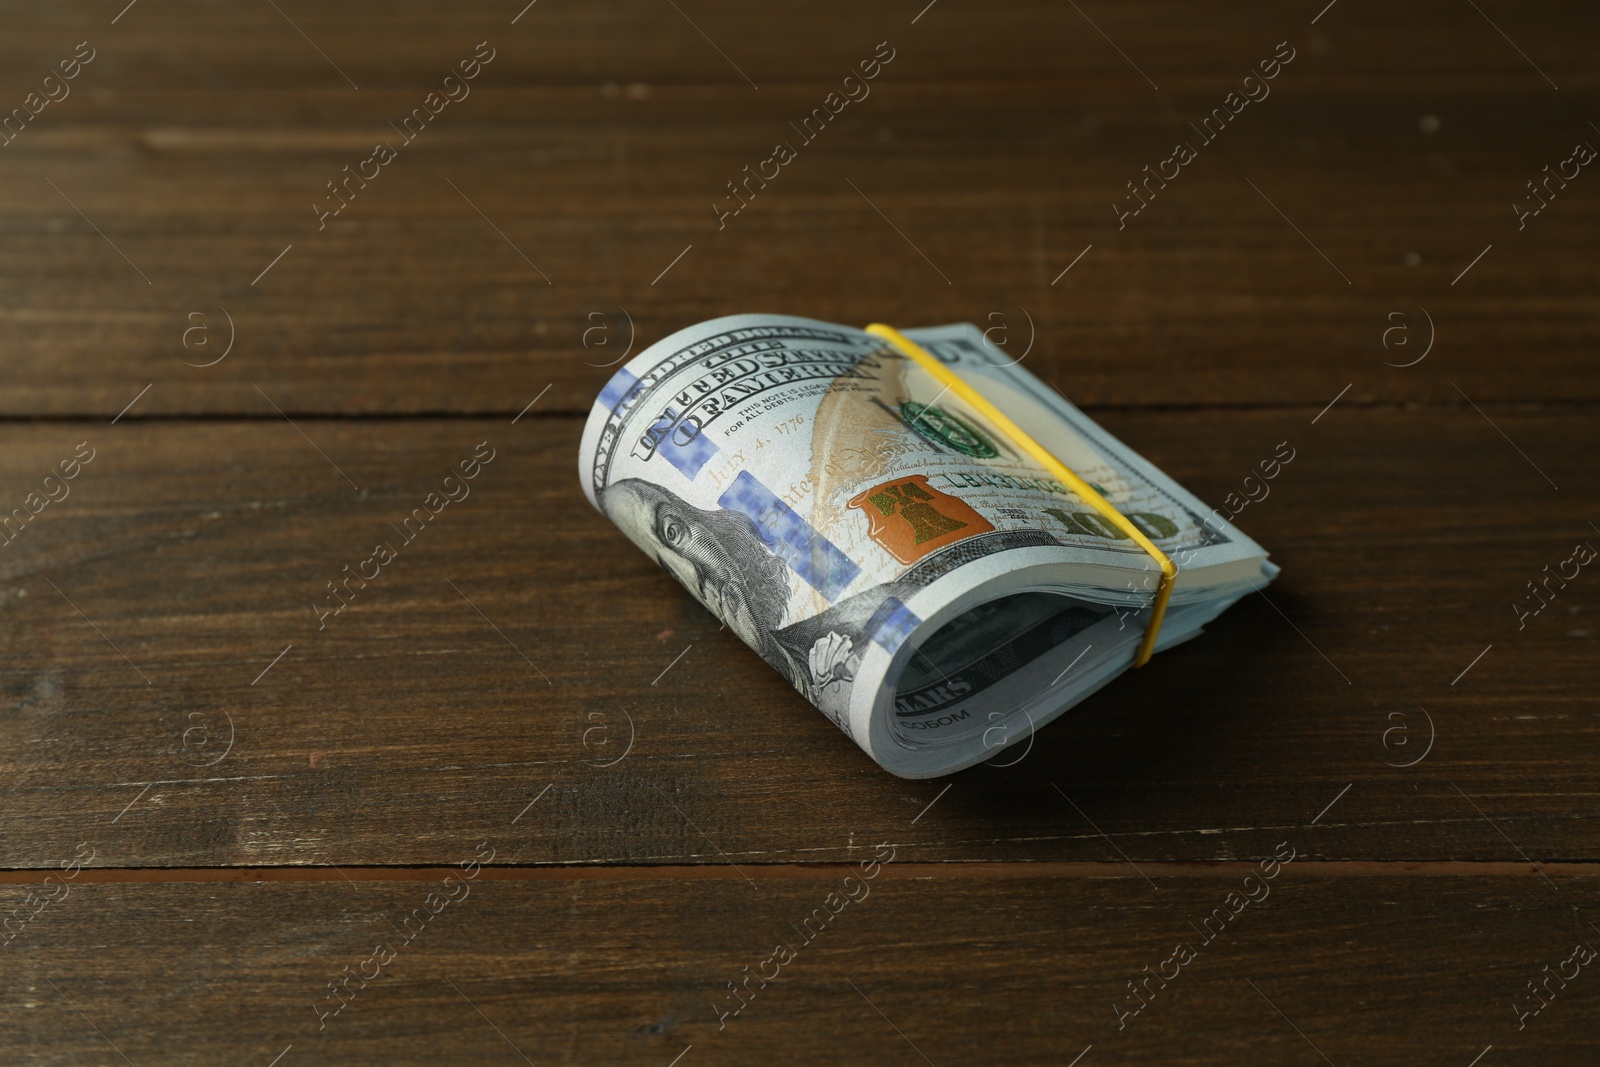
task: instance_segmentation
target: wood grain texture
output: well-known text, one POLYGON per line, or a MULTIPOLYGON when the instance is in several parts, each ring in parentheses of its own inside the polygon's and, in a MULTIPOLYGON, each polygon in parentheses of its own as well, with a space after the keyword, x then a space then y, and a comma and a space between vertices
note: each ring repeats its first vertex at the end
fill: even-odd
MULTIPOLYGON (((1142 879, 1132 872, 1078 879, 895 878, 893 863, 864 883, 853 865, 782 880, 656 881, 478 882, 443 889, 443 880, 299 884, 80 886, 42 912, 9 944, 0 1048, 11 1062, 119 1062, 111 1043, 133 1063, 270 1063, 356 1063, 588 1063, 666 1065, 692 1045, 679 1064, 1065 1064, 1092 1045, 1082 1063, 1324 1063, 1468 1063, 1490 1045, 1495 1060, 1582 1064, 1591 1054, 1599 991, 1591 963, 1520 1030, 1514 1003, 1532 999, 1526 985, 1600 937, 1572 909, 1593 906, 1595 877, 1318 877, 1298 858, 1269 882, 1251 882, 1259 903, 1225 904, 1255 865, 1232 865, 1204 877, 1142 879), (1115 1005, 1137 1006, 1126 984, 1160 968, 1182 942, 1197 954, 1120 1029, 1115 1005), (760 970, 771 976, 779 942, 796 956, 719 1029, 719 1013, 738 1004, 726 986, 760 970), (328 983, 354 973, 381 974, 364 988, 352 980, 342 1012, 328 983), (394 957, 362 969, 380 944, 394 957), (407 915, 441 908, 426 924, 407 915), (1209 945, 1195 930, 1211 916, 1209 945)), ((22 898, 22 888, 0 888, 0 907, 22 898)), ((474 855, 471 835, 456 842, 458 859, 474 855)))
POLYGON ((1237 518, 1285 569, 1267 595, 1243 601, 1194 642, 1166 653, 1043 731, 1022 763, 967 772, 923 819, 909 822, 943 787, 887 776, 582 500, 574 469, 578 419, 313 421, 255 421, 0 428, 0 484, 15 498, 81 440, 99 449, 64 502, 48 506, 0 555, 7 625, 0 638, 13 713, 0 722, 11 865, 47 866, 60 843, 108 826, 101 861, 114 866, 439 863, 461 834, 499 829, 514 863, 776 863, 836 859, 866 837, 889 837, 909 860, 1225 860, 1261 851, 1353 787, 1303 840, 1322 859, 1599 859, 1593 774, 1577 753, 1595 750, 1593 587, 1580 576, 1521 631, 1511 605, 1532 578, 1596 535, 1570 503, 1594 497, 1597 426, 1586 412, 1393 410, 1339 404, 1311 424, 1316 410, 1101 412, 1107 427, 1209 501, 1221 499, 1282 440, 1297 450, 1267 498, 1237 518), (394 526, 485 440, 496 452, 459 501, 406 544, 394 526), (319 630, 318 602, 335 603, 326 586, 384 540, 400 557, 319 630), (1516 448, 1557 479, 1552 490, 1516 448))
POLYGON ((112 26, 88 3, 11 14, 0 51, 1 89, 18 100, 82 37, 99 50, 68 96, 0 151, 0 276, 8 357, 0 366, 0 410, 20 416, 115 413, 153 382, 131 415, 267 412, 253 381, 291 413, 512 413, 549 382, 548 410, 584 411, 609 372, 597 366, 685 325, 734 310, 773 310, 844 322, 980 322, 1086 403, 1325 403, 1329 377, 1358 382, 1352 401, 1458 402, 1445 380, 1386 371, 1421 351, 1424 309, 1438 328, 1440 361, 1490 401, 1597 399, 1590 355, 1600 340, 1588 262, 1600 204, 1579 179, 1521 230, 1509 205, 1592 131, 1597 73, 1580 43, 1600 28, 1596 12, 1577 4, 1539 5, 1500 22, 1559 84, 1557 93, 1477 11, 1453 1, 1388 6, 1347 0, 1317 23, 1283 5, 1166 2, 1085 16, 1061 4, 937 5, 913 26, 909 10, 836 4, 698 5, 694 23, 761 86, 757 92, 669 4, 536 5, 513 27, 504 12, 353 3, 331 10, 144 3, 112 26), (450 105, 323 229, 312 203, 371 150, 480 39, 497 51, 465 100, 450 105), (779 140, 884 39, 897 51, 864 100, 849 107, 722 229, 711 206, 779 140), (1191 129, 1284 40, 1296 59, 1210 144, 1191 129), (1185 138, 1201 156, 1123 228, 1111 206, 1185 138), (1398 311, 1414 329, 1410 348, 1380 343, 1398 311), (1100 26, 1161 88, 1155 91, 1094 28, 1100 26), (235 351, 213 369, 193 369, 219 352, 230 335, 235 351))
POLYGON ((0 23, 0 121, 86 40, 95 58, 21 131, 0 138, 0 521, 0 660, 0 1061, 49 1063, 1028 1064, 1592 1064, 1598 979, 1586 967, 1532 1017, 1529 985, 1599 938, 1595 582, 1587 569, 1521 626, 1512 605, 1580 542, 1600 540, 1592 170, 1541 187, 1549 205, 1520 224, 1514 206, 1581 142, 1600 143, 1596 8, 1574 3, 1181 2, 829 3, 625 0, 475 4, 70 0, 8 9, 0 23), (1220 503, 1283 441, 1297 456, 1237 521, 1284 567, 1277 583, 1040 733, 1021 762, 918 783, 886 775, 582 500, 574 469, 582 417, 620 357, 693 322, 742 310, 911 326, 970 320, 1203 499, 1220 503), (719 1003, 883 844, 896 858, 741 1014, 718 1026, 719 1003), (1220 908, 1244 909, 1135 1017, 1129 988, 1220 908), (814 141, 792 128, 885 40, 895 59, 814 141), (1281 41, 1296 56, 1211 144, 1193 129, 1281 41), (411 141, 391 128, 482 41, 493 61, 411 141), (462 499, 409 538, 394 528, 478 448, 494 452, 462 499), (781 140, 799 155, 720 228, 714 205, 781 140), (1113 207, 1182 140, 1199 155, 1122 225, 1113 207), (481 842, 494 859, 420 934, 407 923, 481 842), (313 206, 382 139, 399 151, 333 218, 313 206), (381 941, 396 959, 332 1019, 329 985, 381 941), (399 557, 334 616, 327 587, 385 540, 399 557), (1229 905, 1258 861, 1287 846, 1296 852, 1260 904, 1229 905), (37 507, 46 474, 92 449, 67 498, 37 507))

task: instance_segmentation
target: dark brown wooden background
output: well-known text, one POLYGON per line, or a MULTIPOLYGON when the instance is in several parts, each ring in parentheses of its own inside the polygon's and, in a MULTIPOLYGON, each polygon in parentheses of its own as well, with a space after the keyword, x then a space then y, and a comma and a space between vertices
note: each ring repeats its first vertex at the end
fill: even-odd
POLYGON ((1599 946, 1595 575, 1586 569, 1520 630, 1512 604, 1584 541, 1596 542, 1598 178, 1587 168, 1520 230, 1511 205, 1580 141, 1600 144, 1600 14, 1577 2, 1041 3, 735 4, 710 0, 433 4, 77 0, 0 9, 0 111, 10 110, 85 39, 96 57, 0 156, 0 512, 10 514, 81 441, 96 459, 0 553, 0 906, 34 912, 46 874, 93 850, 89 864, 0 948, 0 1058, 9 1063, 1041 1064, 1593 1063, 1600 1035, 1600 974, 1583 971, 1520 1029, 1516 1004, 1580 942, 1599 946), (580 421, 616 358, 689 323, 735 311, 782 311, 846 323, 974 321, 1202 498, 1217 503, 1284 440, 1297 458, 1238 520, 1284 567, 1279 583, 1042 733, 1022 762, 914 784, 883 773, 583 503, 575 475, 580 421), (1142 214, 1118 230, 1111 204, 1282 40, 1296 59, 1142 214), (710 205, 883 40, 897 50, 877 81, 720 232, 710 205), (496 459, 354 604, 319 632, 313 603, 483 441, 496 459), (322 232, 310 205, 483 40, 493 63, 322 232), (712 1007, 882 842, 896 859, 744 1012, 721 1027, 712 1007), (1112 1004, 1285 841, 1298 858, 1122 1030, 1112 1004), (321 1030, 317 1005, 483 841, 496 857, 476 882, 321 1030))

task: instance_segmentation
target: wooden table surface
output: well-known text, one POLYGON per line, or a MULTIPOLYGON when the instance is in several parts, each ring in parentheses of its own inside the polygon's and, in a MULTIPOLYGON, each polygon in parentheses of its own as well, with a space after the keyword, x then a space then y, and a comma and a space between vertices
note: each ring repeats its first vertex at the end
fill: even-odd
POLYGON ((1592 5, 1478 0, 1258 2, 766 4, 689 0, 472 4, 74 0, 5 7, 0 35, 0 165, 0 513, 24 508, 1 544, 0 1061, 7 1063, 1064 1064, 1594 1064, 1600 1044, 1600 798, 1594 573, 1551 584, 1539 613, 1529 589, 1600 537, 1596 268, 1600 187, 1576 146, 1600 144, 1600 14, 1592 5), (970 320, 1206 501, 1219 502, 1285 440, 1297 459, 1237 520, 1284 568, 1278 583, 1043 732, 1019 763, 915 783, 883 773, 583 501, 575 472, 581 421, 615 360, 679 327, 740 310, 913 325, 970 320), (472 488, 341 614, 318 628, 327 585, 484 442, 494 455, 472 488), (728 189, 876 51, 893 59, 737 216, 728 189), (1256 94, 1210 142, 1191 126, 1244 91, 1256 94), (1184 140, 1197 150, 1175 178, 1130 192, 1184 140), (407 140, 394 127, 417 107, 430 120, 407 140), (1244 81, 1277 54, 1276 78, 1244 81))

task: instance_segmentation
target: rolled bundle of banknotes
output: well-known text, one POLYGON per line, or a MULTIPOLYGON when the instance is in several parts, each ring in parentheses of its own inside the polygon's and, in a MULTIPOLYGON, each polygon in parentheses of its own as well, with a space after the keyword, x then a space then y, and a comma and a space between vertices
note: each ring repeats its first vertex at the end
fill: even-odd
POLYGON ((580 475, 587 498, 885 769, 907 778, 935 777, 995 758, 1132 666, 1150 621, 1162 569, 1156 557, 1044 466, 964 395, 973 390, 1086 483, 1177 566, 1155 651, 1186 640, 1240 597, 1265 585, 1277 573, 1265 550, 995 347, 970 323, 910 330, 904 335, 971 389, 956 388, 877 334, 806 318, 737 314, 686 328, 651 346, 615 373, 591 409, 580 447, 580 475))

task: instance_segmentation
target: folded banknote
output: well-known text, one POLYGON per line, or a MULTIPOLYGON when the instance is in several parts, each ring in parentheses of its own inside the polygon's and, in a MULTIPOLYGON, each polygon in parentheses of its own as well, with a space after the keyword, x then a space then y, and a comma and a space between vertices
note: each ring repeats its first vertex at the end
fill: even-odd
MULTIPOLYGON (((702 322, 655 343, 616 372, 595 402, 581 439, 579 472, 588 500, 884 768, 905 778, 931 778, 993 759, 1130 667, 1149 623, 1162 569, 1155 558, 937 376, 873 333, 805 318, 746 314, 702 322)), ((1265 550, 995 347, 971 324, 907 330, 906 335, 1089 485, 1178 567, 1156 652, 1194 636, 1206 622, 1277 574, 1265 550)))

